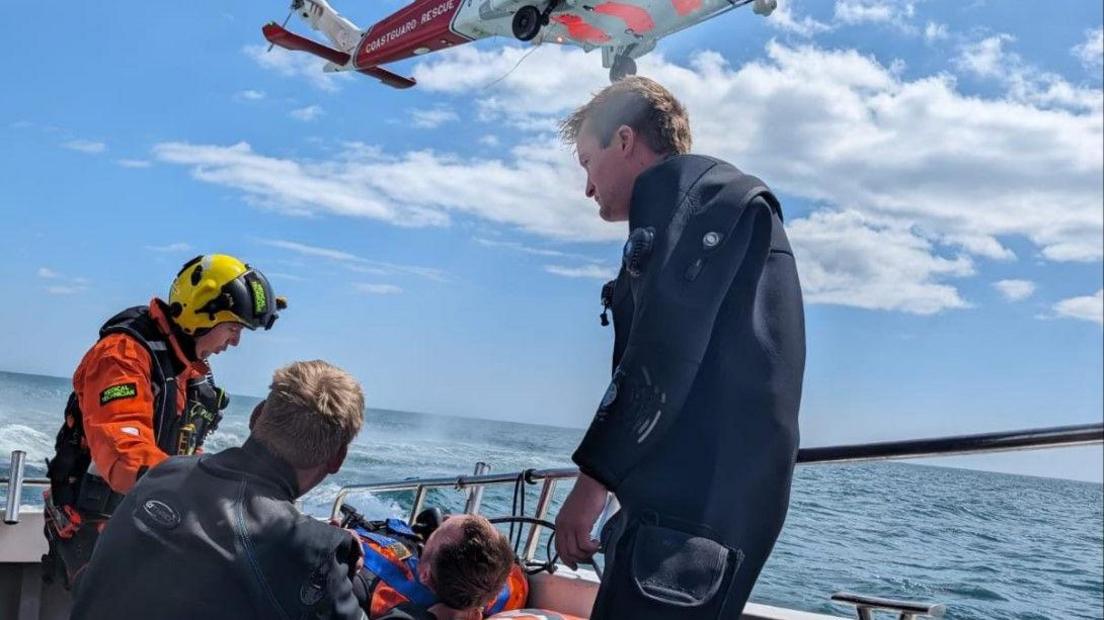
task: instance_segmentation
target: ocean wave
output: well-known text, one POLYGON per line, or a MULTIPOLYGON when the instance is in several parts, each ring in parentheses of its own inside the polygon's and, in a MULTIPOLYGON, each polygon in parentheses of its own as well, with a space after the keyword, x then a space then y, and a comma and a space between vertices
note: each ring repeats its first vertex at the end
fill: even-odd
POLYGON ((54 438, 41 431, 22 424, 7 424, 0 427, 0 462, 5 470, 9 465, 9 455, 16 450, 22 450, 26 452, 26 463, 28 467, 43 468, 45 459, 53 457, 54 438))

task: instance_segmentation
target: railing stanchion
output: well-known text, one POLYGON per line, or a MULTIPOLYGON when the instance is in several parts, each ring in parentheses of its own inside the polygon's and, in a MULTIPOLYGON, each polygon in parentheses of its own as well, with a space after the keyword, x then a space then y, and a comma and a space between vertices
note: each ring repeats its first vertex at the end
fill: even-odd
POLYGON ((428 488, 426 485, 418 485, 416 489, 414 501, 411 510, 408 522, 410 523, 414 523, 416 517, 422 509, 428 488))
MULTIPOLYGON (((547 515, 553 496, 556 484, 556 478, 546 478, 543 483, 535 511, 534 517, 538 519, 545 519, 547 515)), ((522 558, 523 562, 529 562, 535 554, 538 546, 542 529, 534 524, 532 524, 529 531, 522 558)))
MULTIPOLYGON (((484 485, 475 485, 469 490, 467 499, 464 510, 465 514, 478 514, 480 509, 482 499, 484 490, 484 485)), ((490 466, 485 462, 480 461, 475 464, 474 472, 474 476, 480 476, 485 474, 490 470, 490 466)))
POLYGON ((20 450, 15 450, 11 454, 10 472, 8 482, 6 507, 5 511, 4 522, 8 524, 15 524, 19 522, 19 515, 24 475, 24 468, 26 452, 20 450))

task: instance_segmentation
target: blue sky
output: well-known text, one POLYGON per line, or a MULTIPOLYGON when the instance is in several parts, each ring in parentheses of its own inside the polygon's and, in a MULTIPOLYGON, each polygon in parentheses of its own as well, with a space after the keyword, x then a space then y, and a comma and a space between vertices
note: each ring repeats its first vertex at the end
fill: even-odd
MULTIPOLYGON (((287 14, 280 2, 200 3, 186 5, 31 3, 0 27, 10 50, 0 62, 8 85, 0 99, 0 239, 6 259, 0 263, 0 369, 68 376, 104 318, 118 309, 164 293, 179 264, 199 252, 233 252, 264 270, 292 304, 273 332, 247 335, 242 347, 214 359, 216 371, 231 392, 261 394, 274 367, 294 359, 328 358, 359 376, 374 407, 573 426, 587 424, 608 378, 611 331, 598 325, 600 283, 616 269, 624 226, 603 224, 582 194, 583 176, 551 131, 557 119, 606 83, 599 55, 544 44, 515 66, 530 49, 506 40, 487 41, 392 67, 419 80, 418 88, 397 92, 361 76, 325 76, 311 57, 266 51, 259 26, 287 14)), ((1101 288, 1104 223, 1100 4, 1076 0, 1049 3, 838 1, 787 2, 769 20, 739 10, 664 40, 639 69, 669 86, 689 107, 697 152, 720 156, 770 182, 782 198, 806 293, 809 353, 802 413, 805 446, 1100 421, 1104 407, 1101 288)), ((941 462, 1100 481, 1101 450, 1088 449, 941 462)), ((390 1, 336 7, 364 28, 401 4, 390 1)))

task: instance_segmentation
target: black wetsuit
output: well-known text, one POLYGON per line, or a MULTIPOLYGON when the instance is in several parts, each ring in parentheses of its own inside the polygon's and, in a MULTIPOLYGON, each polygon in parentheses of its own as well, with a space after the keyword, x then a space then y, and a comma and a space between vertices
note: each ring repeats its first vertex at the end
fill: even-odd
POLYGON ((350 577, 359 554, 359 544, 350 533, 302 514, 293 506, 298 493, 295 471, 251 438, 244 446, 201 457, 172 457, 149 471, 126 496, 100 538, 89 565, 76 583, 72 620, 134 618, 162 620, 267 619, 363 619, 350 577))
POLYGON ((615 318, 614 378, 574 458, 580 469, 616 493, 623 508, 606 528, 606 570, 592 618, 676 618, 686 620, 738 617, 779 533, 787 511, 792 473, 798 446, 798 413, 805 357, 803 305, 794 258, 783 228, 780 204, 761 181, 713 158, 686 155, 669 158, 641 174, 634 187, 625 262, 608 298, 615 318))

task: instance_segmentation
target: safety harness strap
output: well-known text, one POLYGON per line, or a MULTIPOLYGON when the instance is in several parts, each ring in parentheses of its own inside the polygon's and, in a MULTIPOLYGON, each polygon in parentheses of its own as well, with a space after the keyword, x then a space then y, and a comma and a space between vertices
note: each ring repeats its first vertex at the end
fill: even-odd
MULTIPOLYGON (((364 558, 364 567, 397 592, 415 605, 426 608, 436 604, 437 598, 427 587, 417 581, 418 557, 412 556, 402 561, 414 577, 410 579, 392 560, 381 553, 373 545, 363 544, 364 558)), ((357 533, 363 537, 369 539, 381 547, 403 544, 398 540, 357 527, 357 533)))

